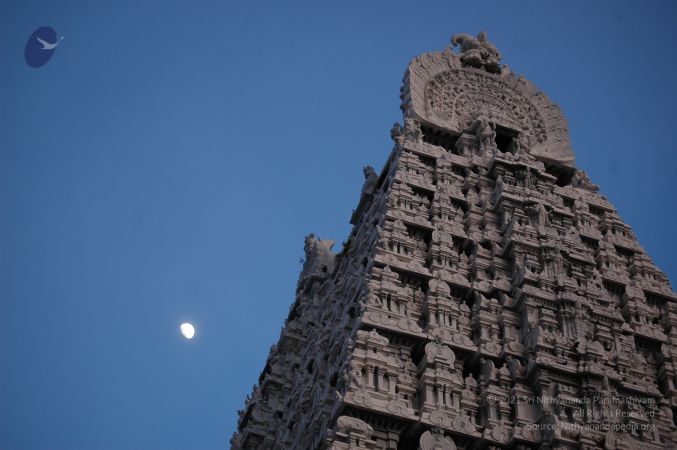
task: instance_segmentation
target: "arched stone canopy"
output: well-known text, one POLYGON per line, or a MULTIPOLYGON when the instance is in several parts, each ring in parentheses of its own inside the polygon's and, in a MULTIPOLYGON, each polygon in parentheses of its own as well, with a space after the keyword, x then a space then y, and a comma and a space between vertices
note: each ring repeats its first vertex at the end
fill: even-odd
POLYGON ((449 47, 442 52, 432 52, 421 55, 412 60, 405 74, 401 91, 402 107, 406 117, 415 119, 423 124, 446 130, 454 135, 469 130, 474 120, 480 115, 488 116, 494 124, 518 132, 521 147, 546 164, 569 167, 575 167, 575 156, 570 144, 567 121, 558 106, 533 84, 522 76, 517 76, 504 66, 498 73, 490 73, 482 67, 473 67, 463 63, 464 54, 455 52, 449 47))

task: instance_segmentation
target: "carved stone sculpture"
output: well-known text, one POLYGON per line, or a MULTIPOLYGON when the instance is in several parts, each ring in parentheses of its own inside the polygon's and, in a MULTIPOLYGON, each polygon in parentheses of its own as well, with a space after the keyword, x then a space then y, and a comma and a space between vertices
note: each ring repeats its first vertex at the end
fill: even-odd
POLYGON ((460 45, 460 57, 462 62, 466 65, 479 68, 482 67, 491 73, 496 73, 501 71, 499 63, 501 58, 501 55, 495 46, 489 42, 485 31, 481 31, 476 38, 466 34, 457 34, 452 37, 451 41, 453 46, 460 45))
POLYGON ((405 118, 405 126, 403 132, 404 139, 408 139, 414 142, 421 142, 422 138, 422 133, 420 129, 420 125, 415 119, 411 118, 405 118))
POLYGON ((474 126, 475 131, 475 135, 478 141, 478 152, 481 154, 485 152, 487 148, 491 145, 495 138, 496 134, 493 123, 489 121, 487 117, 483 115, 479 115, 476 120, 474 126))
POLYGON ((398 144, 401 144, 403 137, 403 129, 400 124, 396 121, 391 129, 391 137, 394 142, 398 144))
POLYGON ((365 422, 359 419, 353 417, 347 416, 341 416, 336 421, 337 425, 336 427, 337 431, 347 434, 358 433, 363 435, 367 438, 370 438, 373 432, 373 428, 365 422))
POLYGON ((377 184, 378 180, 378 176, 372 166, 365 166, 363 169, 365 180, 362 190, 363 194, 372 194, 377 184))
POLYGON ((451 438, 445 436, 439 427, 434 427, 432 433, 430 430, 423 433, 420 439, 419 450, 456 450, 457 447, 451 438))

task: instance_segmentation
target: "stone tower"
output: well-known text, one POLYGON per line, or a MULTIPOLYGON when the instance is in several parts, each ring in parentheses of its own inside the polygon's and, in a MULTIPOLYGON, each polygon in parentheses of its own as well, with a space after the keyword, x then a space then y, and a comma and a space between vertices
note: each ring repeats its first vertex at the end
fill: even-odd
POLYGON ((501 65, 499 52, 481 32, 478 36, 455 35, 446 51, 417 56, 408 66, 401 90, 404 125, 395 124, 391 132, 395 145, 380 175, 367 166, 360 200, 351 217, 352 231, 339 254, 332 253, 332 242, 309 235, 305 243, 306 255, 295 298, 277 345, 273 346, 257 384, 240 414, 231 449, 341 450, 346 449, 400 450, 509 449, 647 449, 677 448, 675 417, 677 405, 677 302, 666 277, 654 264, 613 207, 575 164, 566 122, 559 108, 530 82, 501 65))

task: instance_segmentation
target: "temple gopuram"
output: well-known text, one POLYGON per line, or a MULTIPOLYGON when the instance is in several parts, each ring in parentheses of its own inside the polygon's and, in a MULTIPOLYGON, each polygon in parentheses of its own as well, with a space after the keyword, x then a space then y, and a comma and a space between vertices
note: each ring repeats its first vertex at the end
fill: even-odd
POLYGON ((400 92, 403 120, 390 130, 394 145, 380 173, 366 166, 360 199, 351 216, 352 231, 339 253, 332 250, 334 242, 310 235, 306 238, 304 265, 283 331, 270 353, 256 385, 239 414, 238 428, 230 443, 233 450, 395 450, 556 449, 560 450, 677 448, 677 299, 666 276, 653 262, 611 204, 575 162, 566 119, 557 105, 531 82, 501 64, 501 54, 482 31, 477 37, 459 33, 444 51, 422 54, 409 63, 400 92))

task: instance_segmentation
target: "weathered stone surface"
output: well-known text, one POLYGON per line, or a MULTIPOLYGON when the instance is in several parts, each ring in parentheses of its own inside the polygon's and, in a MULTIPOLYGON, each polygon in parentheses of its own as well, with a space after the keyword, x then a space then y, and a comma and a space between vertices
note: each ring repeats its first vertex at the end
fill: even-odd
POLYGON ((677 299, 665 275, 656 267, 609 202, 583 172, 575 168, 565 120, 558 108, 530 83, 499 64, 500 54, 484 35, 455 35, 452 41, 461 50, 421 55, 408 66, 402 90, 404 126, 397 124, 390 130, 395 145, 380 175, 367 166, 359 204, 352 216, 353 231, 338 255, 331 251, 333 242, 308 236, 305 247, 306 257, 293 304, 278 343, 273 346, 259 381, 241 413, 232 449, 634 449, 675 448, 676 368, 677 299))

